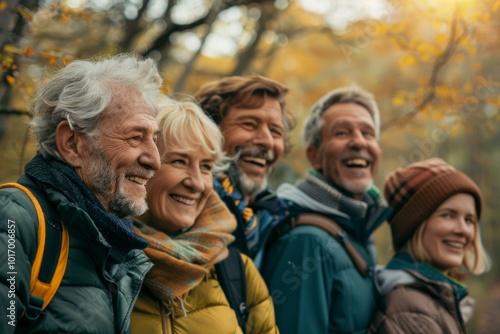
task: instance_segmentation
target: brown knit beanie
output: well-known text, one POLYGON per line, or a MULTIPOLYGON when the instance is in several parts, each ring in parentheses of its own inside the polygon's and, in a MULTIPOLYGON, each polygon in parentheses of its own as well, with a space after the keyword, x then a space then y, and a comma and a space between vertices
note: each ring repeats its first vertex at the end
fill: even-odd
POLYGON ((388 176, 384 185, 384 196, 394 211, 388 221, 391 227, 392 236, 394 249, 397 251, 403 247, 422 223, 445 201, 452 196, 459 193, 467 193, 474 196, 477 216, 480 218, 482 202, 481 193, 477 185, 467 176, 461 172, 456 170, 444 161, 438 158, 433 158, 412 164, 404 168, 399 168, 388 176))

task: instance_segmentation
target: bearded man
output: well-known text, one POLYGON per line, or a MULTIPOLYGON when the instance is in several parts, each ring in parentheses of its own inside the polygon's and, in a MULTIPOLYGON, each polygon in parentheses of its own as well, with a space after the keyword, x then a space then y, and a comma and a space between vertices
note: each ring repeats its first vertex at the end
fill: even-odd
POLYGON ((285 215, 287 211, 286 204, 275 195, 268 183, 269 176, 280 160, 290 147, 287 134, 293 127, 295 122, 293 115, 285 108, 285 96, 288 90, 282 84, 261 76, 232 76, 204 84, 194 95, 203 109, 218 125, 224 136, 224 152, 233 159, 228 172, 217 177, 214 181, 214 187, 238 221, 234 245, 242 252, 250 256, 258 267, 262 261, 264 245, 272 229, 285 215))
POLYGON ((94 60, 76 60, 53 75, 39 88, 33 104, 31 126, 39 151, 33 159, 26 164, 24 173, 18 180, 19 186, 0 190, 0 246, 5 250, 15 247, 15 263, 7 267, 6 255, 0 266, 1 315, 3 320, 0 326, 0 333, 128 333, 130 328, 130 313, 141 288, 144 277, 152 265, 142 249, 148 245, 147 240, 135 234, 130 216, 140 215, 147 210, 145 184, 161 166, 156 142, 158 127, 155 119, 162 81, 154 62, 129 55, 118 56, 94 60), (30 286, 36 255, 40 249, 50 256, 43 257, 42 270, 47 262, 56 265, 51 255, 67 253, 48 235, 68 235, 69 242, 67 260, 61 283, 52 299, 44 310, 41 305, 50 297, 39 298, 30 286), (28 188, 42 206, 48 240, 43 246, 43 233, 38 233, 38 226, 43 223, 32 202, 22 190, 28 188), (6 316, 7 304, 14 305, 15 311, 6 316))

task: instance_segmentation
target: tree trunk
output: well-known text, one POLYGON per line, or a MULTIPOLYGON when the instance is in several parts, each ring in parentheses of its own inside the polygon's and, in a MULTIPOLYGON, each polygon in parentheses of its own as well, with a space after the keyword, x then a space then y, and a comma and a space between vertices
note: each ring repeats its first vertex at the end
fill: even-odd
POLYGON ((139 10, 136 18, 126 24, 123 38, 119 46, 121 51, 130 51, 130 48, 135 38, 141 31, 140 23, 144 13, 147 8, 150 1, 148 0, 144 0, 142 6, 139 10))
MULTIPOLYGON (((24 18, 15 11, 18 5, 20 5, 33 12, 35 11, 38 6, 38 0, 25 0, 23 1, 7 1, 7 9, 0 13, 0 49, 1 51, 6 44, 16 45, 18 40, 20 39, 26 22, 24 18), (17 19, 11 32, 9 30, 12 20, 14 20, 17 15, 17 19)), ((11 87, 7 80, 7 75, 12 75, 13 71, 9 69, 2 74, 0 81, 0 107, 5 108, 10 106, 11 96, 11 87)), ((0 115, 0 140, 2 140, 5 135, 5 124, 7 120, 7 115, 0 115)), ((14 60, 17 64, 17 59, 14 60)))
POLYGON ((232 75, 240 75, 247 71, 251 63, 255 58, 257 51, 257 49, 263 34, 266 30, 268 21, 271 21, 276 14, 277 10, 273 3, 267 2, 261 3, 261 17, 258 23, 258 27, 256 30, 256 34, 254 39, 245 51, 240 54, 238 58, 238 62, 236 66, 232 72, 232 75))
POLYGON ((206 31, 202 39, 201 45, 197 51, 193 55, 189 61, 184 67, 184 69, 179 78, 174 88, 174 93, 182 90, 189 75, 192 71, 195 65, 196 61, 199 57, 206 42, 208 36, 212 30, 212 26, 216 19, 219 12, 219 5, 213 5, 206 17, 207 27, 206 31))

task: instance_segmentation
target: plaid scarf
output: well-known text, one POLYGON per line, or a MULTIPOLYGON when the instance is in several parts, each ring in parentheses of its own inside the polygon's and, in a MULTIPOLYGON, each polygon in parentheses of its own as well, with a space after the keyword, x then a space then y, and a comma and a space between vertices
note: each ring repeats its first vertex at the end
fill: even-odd
POLYGON ((138 234, 148 240, 150 244, 145 250, 146 255, 151 259, 154 265, 145 278, 144 284, 150 289, 155 296, 164 302, 170 303, 174 299, 182 300, 183 296, 199 284, 213 266, 227 257, 228 253, 227 245, 235 239, 230 233, 236 228, 236 222, 234 217, 229 211, 216 192, 212 190, 209 194, 204 208, 190 229, 178 235, 168 235, 158 231, 138 221, 134 222, 138 234))
POLYGON ((219 178, 222 187, 226 193, 233 201, 238 210, 238 214, 242 217, 245 224, 245 235, 247 243, 249 249, 253 249, 257 244, 259 240, 257 225, 257 221, 256 217, 252 208, 248 207, 243 197, 243 195, 237 188, 237 187, 230 176, 226 174, 221 174, 219 178))

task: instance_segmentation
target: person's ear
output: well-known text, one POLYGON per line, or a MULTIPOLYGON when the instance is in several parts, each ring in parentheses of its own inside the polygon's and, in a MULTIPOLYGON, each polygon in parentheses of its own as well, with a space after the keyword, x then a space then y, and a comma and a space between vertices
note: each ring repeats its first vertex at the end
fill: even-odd
POLYGON ((56 132, 56 143, 57 149, 62 158, 68 163, 74 167, 80 167, 82 162, 81 149, 80 149, 82 138, 80 134, 72 129, 68 121, 64 120, 57 125, 56 132))
POLYGON ((306 154, 309 161, 312 167, 317 170, 321 170, 322 169, 322 165, 321 152, 320 148, 315 146, 308 146, 306 149, 306 154))

